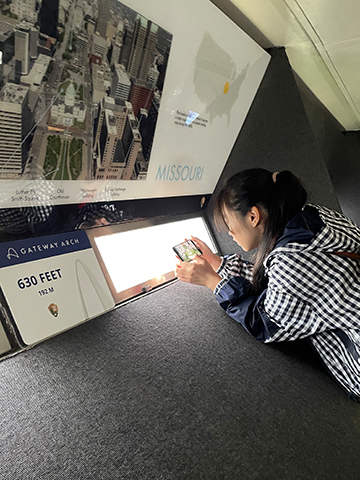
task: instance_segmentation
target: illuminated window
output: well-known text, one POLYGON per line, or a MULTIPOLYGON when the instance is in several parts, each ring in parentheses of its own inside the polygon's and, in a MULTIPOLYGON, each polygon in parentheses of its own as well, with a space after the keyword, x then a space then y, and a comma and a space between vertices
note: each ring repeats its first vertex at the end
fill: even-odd
POLYGON ((193 217, 183 216, 177 219, 165 222, 164 218, 108 226, 92 229, 87 232, 110 288, 116 303, 117 303, 149 290, 164 283, 175 279, 174 270, 176 263, 176 258, 172 247, 188 238, 192 235, 201 239, 216 253, 217 248, 202 216, 193 217))

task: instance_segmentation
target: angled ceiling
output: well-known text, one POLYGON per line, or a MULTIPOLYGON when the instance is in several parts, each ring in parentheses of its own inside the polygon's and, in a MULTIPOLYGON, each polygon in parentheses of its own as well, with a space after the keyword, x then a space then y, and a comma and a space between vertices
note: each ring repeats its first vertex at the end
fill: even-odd
POLYGON ((292 68, 302 80, 333 115, 346 131, 360 130, 360 0, 354 0, 266 0, 211 0, 218 7, 264 48, 275 47, 285 47, 292 68))

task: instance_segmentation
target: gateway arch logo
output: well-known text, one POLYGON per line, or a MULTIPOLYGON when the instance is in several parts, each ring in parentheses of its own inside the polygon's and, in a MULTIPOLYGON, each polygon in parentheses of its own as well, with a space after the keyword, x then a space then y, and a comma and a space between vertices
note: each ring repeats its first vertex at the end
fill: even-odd
POLYGON ((8 260, 11 260, 12 257, 19 258, 19 254, 17 252, 14 248, 10 247, 8 250, 7 256, 8 260))
POLYGON ((56 304, 52 303, 48 306, 48 307, 49 312, 55 317, 59 316, 58 315, 58 306, 56 304))

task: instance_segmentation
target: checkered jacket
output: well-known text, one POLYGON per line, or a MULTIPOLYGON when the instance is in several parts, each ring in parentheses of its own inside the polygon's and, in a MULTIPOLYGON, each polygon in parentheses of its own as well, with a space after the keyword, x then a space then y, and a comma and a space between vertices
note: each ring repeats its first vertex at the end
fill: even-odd
POLYGON ((10 208, 0 209, 0 230, 13 234, 29 233, 34 231, 34 227, 46 222, 50 217, 54 207, 45 205, 36 206, 19 208, 10 208))
POLYGON ((253 264, 244 261, 238 254, 224 257, 218 272, 222 278, 214 292, 220 305, 253 336, 263 342, 288 341, 309 337, 312 343, 328 370, 353 399, 358 400, 360 396, 360 261, 335 255, 330 252, 360 252, 360 228, 342 214, 317 205, 308 205, 288 223, 283 234, 264 263, 267 280, 267 287, 258 294, 254 295, 251 290, 253 264))

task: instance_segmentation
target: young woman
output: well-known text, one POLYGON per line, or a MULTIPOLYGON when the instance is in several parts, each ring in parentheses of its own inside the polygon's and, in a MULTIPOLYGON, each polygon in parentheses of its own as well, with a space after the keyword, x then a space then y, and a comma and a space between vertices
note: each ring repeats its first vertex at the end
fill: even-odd
POLYGON ((193 238, 204 254, 189 263, 179 261, 176 270, 177 277, 186 282, 206 286, 213 290, 219 305, 254 337, 263 342, 288 341, 309 337, 327 368, 353 400, 360 399, 360 254, 360 228, 342 214, 317 205, 306 205, 307 194, 299 180, 289 171, 271 173, 264 169, 251 169, 239 173, 230 178, 217 197, 214 212, 217 225, 225 227, 234 240, 245 251, 256 250, 253 264, 244 260, 237 254, 221 257, 217 256, 199 238, 193 238))

